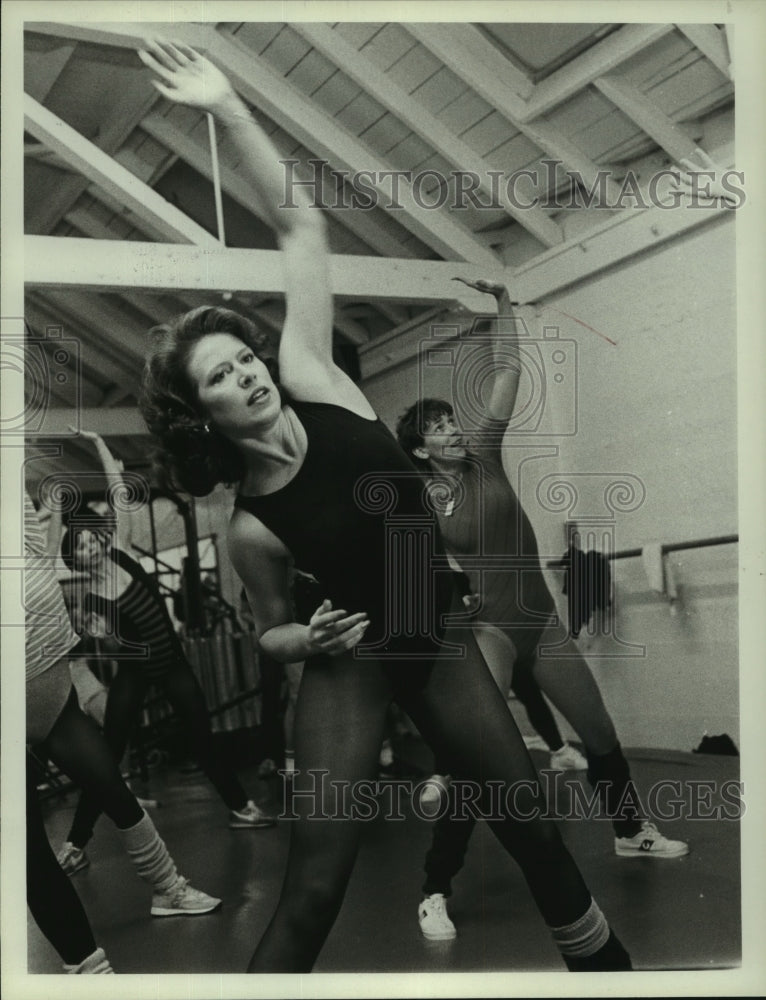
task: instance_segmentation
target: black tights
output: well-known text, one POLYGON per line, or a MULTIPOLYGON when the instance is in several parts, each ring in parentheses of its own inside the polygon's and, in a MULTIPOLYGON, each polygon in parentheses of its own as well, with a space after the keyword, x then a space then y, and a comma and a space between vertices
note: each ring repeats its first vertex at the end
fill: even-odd
MULTIPOLYGON (((388 704, 394 693, 388 671, 372 661, 356 660, 348 654, 334 658, 318 658, 306 663, 296 711, 296 768, 293 801, 298 819, 293 822, 287 868, 278 907, 250 962, 249 971, 309 972, 339 912, 358 849, 361 821, 337 816, 336 790, 328 781, 363 782, 375 777, 388 704), (312 768, 329 771, 329 778, 316 794, 301 794, 313 785, 305 771, 312 768)), ((504 790, 520 781, 529 782, 529 795, 520 807, 543 806, 543 794, 533 765, 504 700, 485 665, 469 629, 453 629, 445 637, 466 647, 464 657, 439 657, 421 690, 403 688, 395 697, 435 752, 450 762, 453 772, 482 783, 499 782, 504 790)), ((506 812, 489 826, 519 865, 548 926, 567 926, 582 916, 590 905, 591 896, 554 823, 537 818, 522 822, 506 812)), ((402 677, 414 673, 413 664, 399 664, 402 677)))
MULTIPOLYGON (((200 686, 190 667, 178 662, 163 678, 161 683, 164 694, 184 726, 191 750, 229 809, 243 809, 247 802, 247 795, 232 770, 215 747, 207 706, 200 686)), ((104 736, 114 759, 121 761, 142 708, 148 685, 146 674, 138 665, 121 665, 109 688, 104 723, 104 736)), ((76 809, 68 840, 78 847, 84 847, 92 836, 94 826, 102 810, 100 801, 89 794, 84 787, 76 809)))
POLYGON ((560 750, 564 742, 552 712, 533 675, 534 655, 523 661, 518 661, 514 666, 511 684, 511 689, 525 709, 531 724, 552 751, 560 750))
POLYGON ((27 902, 32 915, 41 931, 67 964, 78 965, 97 949, 88 919, 81 902, 70 880, 58 863, 49 843, 45 829, 36 786, 37 767, 27 752, 26 775, 26 842, 27 902))

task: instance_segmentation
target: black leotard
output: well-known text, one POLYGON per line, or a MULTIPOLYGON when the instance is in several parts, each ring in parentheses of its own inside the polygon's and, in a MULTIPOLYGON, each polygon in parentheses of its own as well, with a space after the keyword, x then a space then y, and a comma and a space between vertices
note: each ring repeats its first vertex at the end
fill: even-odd
POLYGON ((382 421, 367 419, 333 403, 297 402, 291 403, 306 432, 308 441, 304 462, 295 477, 284 487, 264 496, 237 496, 235 505, 253 514, 284 543, 301 571, 313 574, 321 584, 321 593, 332 600, 334 608, 344 608, 350 613, 366 611, 371 624, 355 655, 426 659, 435 654, 443 631, 442 615, 450 609, 453 585, 444 552, 435 516, 426 506, 424 481, 382 421))
POLYGON ((126 590, 114 600, 89 592, 84 601, 85 614, 93 612, 114 624, 117 638, 122 645, 113 658, 120 664, 133 664, 144 669, 151 680, 160 680, 171 666, 185 661, 183 648, 173 626, 164 602, 154 582, 137 561, 120 549, 110 549, 111 559, 130 574, 132 579, 126 590))

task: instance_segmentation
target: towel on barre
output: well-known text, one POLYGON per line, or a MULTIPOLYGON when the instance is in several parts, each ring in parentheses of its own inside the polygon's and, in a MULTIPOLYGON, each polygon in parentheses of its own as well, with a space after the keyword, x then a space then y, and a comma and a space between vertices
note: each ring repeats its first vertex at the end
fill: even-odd
POLYGON ((642 548, 642 560, 645 572, 651 589, 668 598, 672 605, 678 598, 678 589, 672 567, 665 557, 661 543, 647 543, 642 548))
POLYGON ((565 575, 562 591, 568 598, 569 628, 572 636, 577 637, 583 626, 588 623, 596 609, 610 607, 612 602, 612 580, 608 558, 600 552, 591 550, 586 553, 572 543, 562 559, 565 575))

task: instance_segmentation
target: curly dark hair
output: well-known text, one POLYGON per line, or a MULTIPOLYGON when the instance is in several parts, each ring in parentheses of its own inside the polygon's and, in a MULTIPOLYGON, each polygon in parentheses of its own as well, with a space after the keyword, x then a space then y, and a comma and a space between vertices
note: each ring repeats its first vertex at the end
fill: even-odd
POLYGON ((233 443, 207 424, 196 388, 187 374, 187 363, 192 349, 205 336, 215 333, 229 333, 244 342, 267 367, 276 384, 278 380, 276 360, 267 354, 268 338, 246 317, 223 307, 201 306, 150 330, 151 343, 145 365, 139 399, 139 406, 146 425, 158 444, 153 459, 160 487, 197 496, 208 495, 218 483, 233 484, 241 479, 245 471, 242 456, 233 443))
POLYGON ((102 546, 106 550, 114 541, 116 535, 117 523, 113 514, 104 515, 96 513, 83 503, 74 511, 69 513, 64 520, 64 525, 60 540, 60 552, 62 560, 70 571, 75 571, 74 555, 77 545, 77 538, 81 531, 86 530, 97 536, 102 546))
POLYGON ((443 416, 453 416, 453 408, 447 401, 436 398, 425 398, 413 404, 399 417, 396 426, 396 434, 399 444, 416 467, 426 475, 433 470, 429 461, 418 457, 413 454, 414 449, 422 446, 424 442, 424 432, 429 425, 443 416))

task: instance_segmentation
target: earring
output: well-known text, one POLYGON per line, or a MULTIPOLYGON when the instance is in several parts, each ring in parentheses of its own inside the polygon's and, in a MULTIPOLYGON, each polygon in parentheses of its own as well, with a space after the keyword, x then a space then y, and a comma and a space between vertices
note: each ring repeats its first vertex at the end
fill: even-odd
POLYGON ((205 423, 203 429, 204 429, 204 433, 209 434, 210 432, 210 426, 209 422, 205 423))

